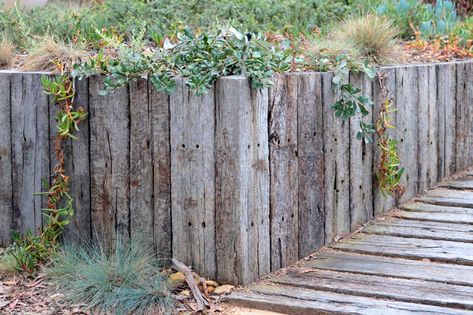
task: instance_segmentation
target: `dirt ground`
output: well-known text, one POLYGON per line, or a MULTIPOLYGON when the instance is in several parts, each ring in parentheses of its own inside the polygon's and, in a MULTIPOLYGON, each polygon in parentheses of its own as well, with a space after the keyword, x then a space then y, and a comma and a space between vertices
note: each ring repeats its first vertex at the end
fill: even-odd
MULTIPOLYGON (((86 311, 84 305, 71 305, 66 302, 62 293, 55 290, 52 284, 48 280, 45 274, 39 273, 33 277, 29 277, 6 270, 0 266, 0 314, 5 315, 70 315, 92 314, 86 311)), ((209 296, 210 308, 204 312, 193 312, 192 310, 195 306, 192 296, 182 300, 181 305, 176 309, 176 314, 212 314, 245 315, 280 315, 280 313, 269 312, 243 308, 239 307, 234 307, 225 303, 225 294, 219 295, 214 294, 209 296)), ((3 254, 4 250, 0 248, 0 259, 3 254)))

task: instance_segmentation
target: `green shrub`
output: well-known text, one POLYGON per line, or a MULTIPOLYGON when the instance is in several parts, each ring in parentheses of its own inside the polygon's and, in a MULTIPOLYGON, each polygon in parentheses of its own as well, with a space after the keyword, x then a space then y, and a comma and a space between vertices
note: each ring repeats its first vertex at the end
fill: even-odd
POLYGON ((466 19, 462 22, 458 24, 457 24, 452 33, 460 40, 460 44, 467 47, 471 47, 473 42, 473 16, 466 19))
POLYGON ((170 314, 174 304, 167 286, 167 280, 160 272, 159 265, 156 258, 142 241, 134 239, 129 242, 124 242, 117 240, 113 252, 107 250, 105 246, 100 245, 90 242, 86 242, 81 245, 67 245, 62 248, 51 262, 51 266, 46 269, 46 273, 64 294, 68 302, 76 304, 85 304, 91 311, 118 314, 170 314))
POLYGON ((104 29, 124 35, 126 40, 144 29, 148 38, 153 34, 167 35, 182 31, 184 24, 203 30, 214 30, 216 26, 230 24, 246 31, 255 32, 284 32, 288 29, 296 29, 300 32, 309 33, 316 28, 326 29, 332 23, 346 17, 357 10, 360 5, 348 5, 345 0, 242 0, 191 0, 187 1, 149 0, 109 0, 101 4, 80 7, 63 4, 52 4, 45 7, 28 10, 16 8, 10 9, 2 8, 0 14, 0 31, 6 31, 16 46, 21 50, 27 50, 36 36, 49 36, 60 39, 66 43, 73 42, 86 42, 94 48, 98 48, 100 38, 95 31, 104 29))

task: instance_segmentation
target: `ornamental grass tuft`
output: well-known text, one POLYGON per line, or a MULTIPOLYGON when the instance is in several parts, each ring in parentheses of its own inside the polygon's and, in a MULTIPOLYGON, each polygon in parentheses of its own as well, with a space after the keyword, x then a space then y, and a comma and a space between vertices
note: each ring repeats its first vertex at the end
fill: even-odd
POLYGON ((12 65, 13 60, 16 54, 14 45, 5 33, 1 36, 0 45, 0 69, 3 69, 10 68, 12 65))
POLYGON ((354 51, 361 57, 378 64, 382 64, 398 62, 402 61, 404 54, 403 50, 397 39, 399 35, 398 29, 388 18, 380 16, 368 14, 363 16, 349 19, 342 22, 335 28, 330 37, 335 42, 344 43, 345 46, 354 51))
POLYGON ((65 296, 66 300, 73 304, 84 304, 91 312, 121 314, 172 314, 173 300, 167 285, 167 279, 161 274, 157 258, 151 252, 143 241, 134 239, 128 242, 117 240, 113 253, 107 250, 105 246, 90 242, 80 245, 76 244, 66 245, 61 249, 52 261, 46 272, 57 287, 65 296))

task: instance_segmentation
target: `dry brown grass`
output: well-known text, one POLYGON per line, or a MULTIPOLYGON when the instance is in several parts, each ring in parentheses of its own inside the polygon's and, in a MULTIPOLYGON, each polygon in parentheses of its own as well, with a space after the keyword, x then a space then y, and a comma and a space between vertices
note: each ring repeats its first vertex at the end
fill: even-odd
POLYGON ((2 38, 0 42, 0 68, 3 69, 11 68, 13 60, 15 56, 15 47, 11 41, 6 36, 2 36, 2 38))
POLYGON ((342 22, 335 28, 330 37, 331 45, 338 45, 346 47, 346 49, 354 51, 358 55, 363 58, 367 58, 376 63, 381 64, 400 62, 404 61, 404 52, 400 44, 397 39, 399 32, 397 27, 389 19, 375 15, 364 15, 366 16, 356 17, 342 22))
POLYGON ((37 44, 29 51, 28 55, 25 59, 21 69, 25 71, 49 71, 53 72, 57 70, 56 63, 66 64, 68 65, 73 64, 81 58, 85 53, 82 48, 75 46, 65 44, 57 41, 50 37, 45 37, 37 42, 37 44))

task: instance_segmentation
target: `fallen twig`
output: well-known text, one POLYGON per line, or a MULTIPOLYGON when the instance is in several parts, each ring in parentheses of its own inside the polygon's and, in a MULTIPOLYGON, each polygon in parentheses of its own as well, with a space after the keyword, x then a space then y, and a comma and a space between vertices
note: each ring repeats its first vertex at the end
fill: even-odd
POLYGON ((197 304, 197 310, 195 311, 200 311, 204 310, 204 308, 209 306, 208 300, 203 296, 193 275, 191 269, 181 262, 173 258, 171 261, 175 267, 176 270, 182 272, 184 275, 187 283, 195 299, 197 304))

